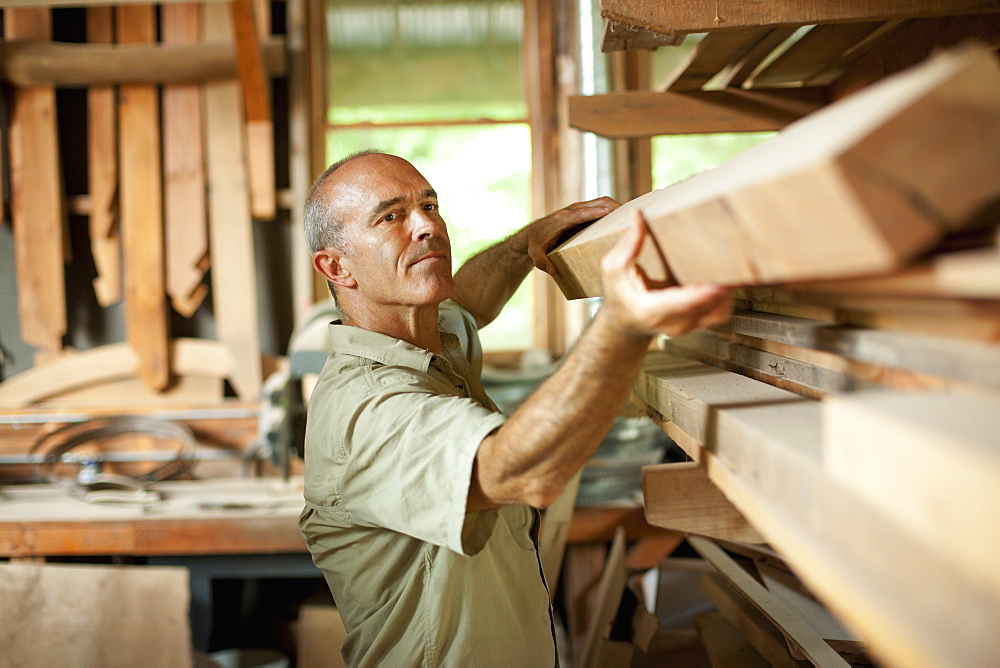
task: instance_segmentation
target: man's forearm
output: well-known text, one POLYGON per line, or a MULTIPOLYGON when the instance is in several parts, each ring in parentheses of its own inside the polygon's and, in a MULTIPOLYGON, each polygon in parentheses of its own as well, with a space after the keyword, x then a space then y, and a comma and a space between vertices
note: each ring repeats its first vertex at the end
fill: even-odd
POLYGON ((474 316, 480 329, 494 320, 533 267, 533 263, 527 252, 527 232, 523 230, 477 254, 464 263, 455 276, 455 289, 454 300, 474 316))
POLYGON ((550 504, 559 494, 566 483, 585 462, 602 441, 621 410, 640 368, 651 337, 630 335, 618 329, 599 312, 576 346, 556 372, 539 387, 495 434, 487 438, 480 447, 469 509, 483 508, 506 503, 526 503, 539 507, 550 504))

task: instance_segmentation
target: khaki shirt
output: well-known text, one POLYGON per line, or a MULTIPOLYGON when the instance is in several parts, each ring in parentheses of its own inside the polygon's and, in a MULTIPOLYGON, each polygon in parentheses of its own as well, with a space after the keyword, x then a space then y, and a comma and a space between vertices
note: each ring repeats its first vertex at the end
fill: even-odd
POLYGON ((351 666, 553 666, 556 661, 550 608, 536 548, 538 512, 524 505, 470 513, 465 511, 475 455, 482 440, 505 421, 480 385, 481 352, 473 318, 451 302, 443 303, 439 312, 444 355, 437 355, 388 336, 336 323, 329 326, 334 349, 310 398, 305 451, 305 508, 298 522, 315 563, 323 572, 348 631, 341 653, 351 666))

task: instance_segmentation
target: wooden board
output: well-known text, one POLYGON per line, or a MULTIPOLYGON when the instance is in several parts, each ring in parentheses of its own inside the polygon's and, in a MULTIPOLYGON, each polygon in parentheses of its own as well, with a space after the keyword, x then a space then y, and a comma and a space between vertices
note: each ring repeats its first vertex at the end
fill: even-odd
POLYGON ((930 61, 829 106, 786 128, 778 137, 749 150, 717 168, 630 201, 548 254, 558 271, 557 282, 569 298, 601 295, 599 261, 631 222, 636 209, 642 211, 652 231, 639 262, 653 280, 666 278, 662 257, 680 283, 704 282, 737 285, 886 273, 902 267, 935 242, 947 228, 963 223, 1000 189, 1000 153, 991 148, 1000 144, 1000 68, 990 51, 964 50, 939 55, 930 61), (933 124, 935 134, 916 131, 933 124))
POLYGON ((667 35, 650 31, 626 24, 612 21, 606 21, 601 44, 601 51, 605 53, 623 50, 645 49, 652 50, 662 46, 676 46, 682 43, 684 35, 667 35))
POLYGON ((607 640, 611 624, 620 605, 627 581, 627 573, 625 568, 626 544, 624 529, 619 528, 615 534, 597 590, 597 596, 594 609, 588 623, 588 628, 579 663, 583 668, 595 668, 602 665, 600 658, 603 641, 607 640))
MULTIPOLYGON (((90 205, 89 218, 90 245, 97 274, 93 281, 94 291, 99 304, 106 307, 119 302, 122 296, 121 253, 118 219, 118 163, 116 109, 116 90, 111 85, 91 86, 87 92, 88 120, 88 170, 90 205)), ((110 44, 114 42, 114 17, 112 7, 94 7, 86 9, 87 39, 90 44, 110 44)))
POLYGON ((908 531, 920 536, 927 544, 943 552, 961 552, 969 570, 979 579, 996 587, 1000 584, 1000 568, 995 557, 1000 547, 1000 530, 992 515, 1000 503, 1000 439, 1000 398, 960 396, 940 394, 865 393, 826 399, 823 404, 824 465, 830 476, 908 531))
MULTIPOLYGON (((823 473, 821 409, 817 402, 781 398, 780 391, 765 385, 760 394, 733 392, 732 388, 752 380, 685 360, 654 357, 637 382, 637 392, 657 412, 670 418, 668 433, 707 467, 710 478, 789 561, 807 586, 840 617, 848 620, 865 635, 877 660, 905 666, 978 666, 1000 651, 1000 641, 994 631, 1000 612, 1000 600, 993 585, 973 576, 962 552, 952 551, 945 556, 902 528, 823 473), (878 545, 877 558, 871 546, 878 545)), ((959 507, 975 506, 977 499, 955 499, 959 507)))
MULTIPOLYGON (((208 265, 208 238, 206 208, 206 188, 202 121, 203 115, 201 86, 196 83, 180 83, 163 86, 164 219, 166 246, 166 291, 175 310, 186 317, 191 317, 208 292, 203 279, 208 265)), ((161 38, 164 44, 197 44, 200 38, 200 6, 192 4, 165 5, 161 10, 161 38)))
POLYGON ((848 666, 847 662, 842 658, 798 615, 742 568, 714 542, 705 538, 696 536, 689 538, 690 545, 718 571, 723 578, 741 592, 761 613, 775 624, 807 659, 817 666, 848 666))
MULTIPOLYGON (((64 280, 63 247, 64 239, 63 194, 57 136, 55 96, 52 87, 16 88, 12 94, 13 104, 10 119, 9 139, 12 219, 17 276, 19 317, 22 341, 46 355, 62 349, 62 337, 66 331, 66 302, 64 280)), ((52 35, 49 10, 41 8, 6 8, 4 12, 5 39, 47 39, 52 35)))
MULTIPOLYGON (((140 370, 141 361, 132 347, 125 342, 92 348, 82 352, 62 355, 24 371, 0 383, 0 408, 11 409, 26 407, 56 395, 115 380, 136 377, 140 370)), ((179 338, 171 342, 171 358, 176 374, 225 378, 234 372, 236 364, 228 350, 215 341, 179 338)))
MULTIPOLYGON (((218 340, 230 350, 238 362, 232 378, 233 387, 240 397, 254 399, 261 393, 262 375, 256 288, 256 270, 248 185, 245 164, 245 140, 242 105, 237 80, 206 83, 204 92, 206 112, 209 231, 211 248, 225 250, 214 254, 211 279, 214 311, 218 340)), ((232 30, 227 8, 221 5, 203 5, 202 26, 204 41, 231 39, 232 30)))
POLYGON ((897 368, 961 381, 973 385, 996 389, 1000 387, 1000 345, 916 334, 841 326, 815 320, 741 311, 737 311, 729 321, 717 329, 756 338, 829 352, 873 365, 897 368))
POLYGON ((768 29, 760 30, 752 29, 728 32, 713 32, 708 34, 692 48, 685 59, 675 67, 658 88, 661 91, 684 91, 699 90, 730 64, 741 61, 746 54, 770 32, 768 29))
POLYGON ((718 82, 721 87, 742 87, 744 83, 757 68, 770 54, 787 40, 796 32, 796 27, 785 27, 771 28, 766 35, 762 38, 737 61, 733 62, 724 74, 720 76, 718 82))
MULTIPOLYGON (((21 86, 50 85, 61 87, 74 87, 123 83, 175 83, 234 77, 237 73, 235 49, 232 45, 211 44, 185 45, 136 44, 108 46, 99 43, 78 44, 37 40, 0 42, 0 78, 21 86)), ((267 71, 274 75, 285 74, 284 41, 280 38, 269 38, 262 46, 267 71)))
POLYGON ((766 26, 805 25, 912 17, 966 14, 1000 11, 1000 4, 993 1, 967 0, 955 0, 945 3, 928 0, 853 0, 833 3, 821 2, 804 3, 796 0, 777 0, 766 3, 747 3, 740 0, 720 0, 679 3, 665 3, 658 0, 600 0, 601 15, 605 18, 639 26, 663 33, 692 33, 766 26))
POLYGON ((187 569, 174 567, 31 564, 1 564, 0 569, 0 618, 5 619, 4 662, 8 665, 68 666, 91 665, 153 665, 190 666, 192 654, 188 609, 190 595, 187 569))
POLYGON ((556 501, 546 508, 538 540, 539 559, 548 588, 550 600, 554 600, 558 588, 559 578, 564 557, 569 528, 572 522, 582 469, 569 480, 556 501))
MULTIPOLYGON (((120 161, 120 191, 125 297, 125 325, 127 339, 140 357, 139 375, 151 389, 162 390, 170 383, 169 323, 165 292, 159 106, 159 96, 155 85, 129 84, 121 87, 119 93, 120 161)), ((151 5, 121 7, 117 12, 118 43, 154 43, 156 35, 155 10, 151 5)))
POLYGON ((568 97, 570 127, 612 138, 647 137, 662 135, 773 131, 781 129, 822 107, 829 100, 822 89, 806 89, 783 91, 744 91, 728 89, 723 91, 662 92, 634 91, 596 95, 572 95, 568 97))
POLYGON ((778 628, 717 572, 703 574, 701 580, 701 589, 716 608, 739 632, 754 649, 772 666, 779 668, 796 668, 800 666, 813 665, 811 662, 799 661, 792 657, 785 642, 784 637, 778 628))
POLYGON ((682 462, 643 467, 642 481, 645 511, 647 519, 653 525, 686 533, 748 543, 764 543, 763 539, 724 495, 709 479, 706 471, 695 462, 682 462))
POLYGON ((252 215, 257 218, 271 220, 275 215, 275 179, 273 125, 271 118, 269 83, 265 75, 253 0, 234 0, 230 5, 237 49, 237 64, 240 75, 246 112, 247 154, 248 174, 252 215))

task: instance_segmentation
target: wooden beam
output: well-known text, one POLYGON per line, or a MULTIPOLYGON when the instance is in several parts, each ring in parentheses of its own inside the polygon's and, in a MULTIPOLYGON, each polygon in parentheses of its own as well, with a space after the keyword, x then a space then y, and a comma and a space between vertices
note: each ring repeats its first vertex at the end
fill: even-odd
POLYGON ((741 60, 758 43, 769 34, 770 30, 757 30, 750 29, 730 32, 713 32, 708 34, 692 48, 685 59, 676 66, 657 89, 661 91, 684 91, 699 90, 726 67, 741 60))
MULTIPOLYGON (((170 83, 232 78, 237 75, 235 47, 223 44, 179 45, 146 44, 106 45, 98 43, 79 44, 61 43, 34 39, 22 41, 0 41, 0 79, 21 87, 43 85, 62 87, 79 87, 125 83, 170 83)), ((262 45, 267 71, 274 76, 285 72, 284 39, 272 38, 262 45)))
POLYGON ((615 51, 640 49, 653 50, 661 46, 679 46, 683 41, 684 35, 667 35, 635 27, 630 25, 606 20, 602 40, 601 51, 607 53, 615 51))
MULTIPOLYGON (((53 353, 62 349, 62 337, 66 331, 66 307, 63 254, 64 235, 63 194, 57 134, 55 94, 51 87, 41 86, 14 90, 9 132, 11 203, 21 340, 44 353, 53 353)), ((4 10, 5 39, 48 39, 51 35, 51 20, 49 10, 40 8, 8 8, 4 10)))
POLYGON ((724 331, 832 353, 871 364, 905 369, 963 381, 970 384, 988 388, 1000 388, 1000 349, 998 345, 900 332, 894 332, 841 326, 808 319, 749 312, 736 312, 730 321, 718 328, 724 331))
POLYGON ((711 540, 698 536, 691 536, 688 543, 728 581, 736 588, 763 614, 774 623, 799 650, 816 666, 843 667, 849 665, 816 632, 778 598, 770 592, 711 540))
POLYGON ((826 399, 823 404, 823 445, 825 470, 834 479, 897 524, 942 553, 960 552, 972 575, 985 582, 998 581, 996 555, 1000 547, 1000 530, 991 513, 1000 501, 996 480, 1000 479, 1000 448, 996 437, 1000 430, 1000 400, 993 396, 957 396, 938 393, 864 393, 826 399))
POLYGON ((727 619, 759 654, 766 659, 767 665, 783 668, 797 668, 814 665, 810 662, 798 661, 791 656, 786 644, 784 636, 772 622, 753 606, 724 578, 716 572, 702 574, 701 589, 723 617, 727 619))
POLYGON ((917 17, 954 15, 1000 11, 1000 3, 990 0, 960 0, 944 3, 933 0, 851 0, 833 3, 818 2, 804 3, 794 0, 777 0, 766 3, 747 3, 740 0, 703 0, 686 3, 665 3, 654 0, 600 0, 601 15, 608 19, 638 26, 662 33, 691 33, 750 28, 882 20, 917 17))
POLYGON ((579 130, 592 132, 610 138, 632 138, 682 134, 702 134, 722 132, 753 132, 778 130, 824 106, 828 99, 823 89, 801 89, 792 91, 753 92, 736 90, 714 91, 699 91, 684 93, 635 91, 587 96, 575 95, 569 97, 570 125, 579 130))
POLYGON ((625 568, 626 544, 624 529, 619 528, 615 534, 601 578, 598 584, 595 608, 588 622, 588 628, 579 662, 581 668, 596 668, 603 665, 600 661, 601 646, 608 636, 611 624, 620 605, 627 581, 627 572, 625 568))
MULTIPOLYGON (((732 389, 754 381, 685 360, 655 355, 638 379, 636 390, 653 409, 670 420, 679 443, 700 444, 694 452, 706 464, 710 477, 791 564, 807 586, 840 617, 848 620, 866 636, 877 659, 898 666, 978 666, 999 651, 1000 641, 992 630, 1000 612, 1000 591, 996 580, 988 582, 972 576, 960 551, 950 551, 945 557, 897 525, 823 473, 820 404, 797 399, 767 386, 741 393, 732 389)), ((977 499, 955 499, 956 505, 977 505, 977 499)))
MULTIPOLYGON (((262 383, 262 374, 257 301, 255 259, 248 185, 245 164, 245 135, 243 123, 243 113, 238 82, 207 82, 204 92, 206 112, 208 196, 210 246, 217 250, 212 257, 212 281, 213 305, 218 340, 232 352, 238 363, 232 379, 233 387, 240 397, 254 399, 258 397, 262 383)), ((204 40, 225 40, 233 33, 226 7, 218 5, 203 5, 202 27, 204 40)))
POLYGON ((816 25, 800 38, 777 58, 760 71, 753 74, 746 82, 747 88, 781 87, 800 86, 816 75, 821 73, 837 62, 841 54, 863 41, 883 26, 884 22, 868 22, 816 25))
POLYGON ((667 280, 664 259, 676 281, 742 285, 886 273, 900 268, 934 244, 948 228, 966 223, 1000 192, 1000 154, 991 147, 1000 145, 1000 69, 991 51, 963 50, 947 53, 799 121, 772 140, 754 147, 719 167, 633 200, 550 252, 560 286, 569 298, 600 295, 599 261, 631 223, 635 210, 642 210, 651 230, 639 262, 653 280, 667 280), (920 130, 933 124, 933 135, 920 130))
POLYGON ((792 36, 796 31, 796 27, 780 27, 768 30, 767 34, 748 50, 743 55, 739 60, 733 62, 724 74, 720 76, 718 83, 721 88, 732 87, 741 87, 747 79, 770 54, 792 36))
POLYGON ((271 115, 269 83, 264 70, 254 6, 254 0, 233 0, 230 5, 236 41, 237 61, 245 106, 246 118, 248 172, 252 215, 257 218, 271 220, 275 215, 274 131, 271 115))
MULTIPOLYGON (((163 228, 159 106, 158 92, 155 86, 143 84, 128 84, 121 87, 119 96, 121 229, 123 248, 126 336, 140 358, 139 375, 150 388, 162 391, 170 382, 169 320, 165 297, 164 235, 163 228)), ((153 43, 156 38, 155 8, 151 5, 131 5, 118 9, 118 42, 123 43, 153 43)))
MULTIPOLYGON (((122 296, 121 254, 118 218, 118 151, 116 113, 116 91, 111 85, 91 86, 87 92, 88 118, 88 171, 90 203, 89 222, 90 242, 97 275, 92 283, 99 304, 106 307, 119 302, 122 296)), ((93 7, 86 10, 88 44, 110 44, 114 42, 114 17, 112 7, 93 7)))
POLYGON ((748 641, 720 612, 700 613, 694 617, 700 640, 708 656, 712 668, 768 668, 772 665, 759 654, 748 641))
MULTIPOLYGON (((118 379, 137 377, 140 367, 140 361, 135 351, 126 342, 101 346, 81 352, 65 354, 26 370, 0 383, 0 409, 19 409, 44 401, 50 397, 118 379)), ((200 339, 179 338, 171 341, 173 370, 177 375, 228 378, 234 371, 236 366, 231 354, 217 342, 200 339)))
MULTIPOLYGON (((208 239, 206 209, 206 191, 202 89, 198 83, 177 83, 163 86, 164 219, 166 244, 166 290, 175 311, 190 318, 206 296, 208 289, 203 281, 208 262, 208 239)), ((162 6, 161 11, 161 38, 164 44, 179 45, 196 45, 200 39, 200 6, 194 3, 162 6)))
POLYGON ((642 479, 645 513, 650 524, 677 531, 726 540, 749 543, 761 543, 765 542, 757 532, 709 479, 705 470, 693 462, 682 462, 643 467, 642 479))

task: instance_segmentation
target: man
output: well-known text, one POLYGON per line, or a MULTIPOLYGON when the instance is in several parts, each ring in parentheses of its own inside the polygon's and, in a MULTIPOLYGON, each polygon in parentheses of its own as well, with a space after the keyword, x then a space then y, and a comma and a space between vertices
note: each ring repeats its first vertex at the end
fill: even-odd
POLYGON ((305 507, 299 523, 315 563, 324 573, 348 630, 342 651, 350 666, 552 666, 556 661, 549 601, 536 550, 538 509, 550 504, 600 443, 623 405, 652 337, 659 332, 674 334, 729 318, 730 293, 708 285, 653 289, 635 262, 646 231, 642 219, 605 257, 602 273, 606 299, 590 326, 557 370, 507 419, 498 412, 480 385, 481 352, 475 331, 491 322, 533 266, 552 271, 545 255, 563 232, 607 214, 618 205, 606 198, 575 204, 539 220, 469 260, 452 276, 450 245, 435 191, 409 161, 368 150, 332 165, 316 182, 305 210, 314 268, 328 280, 343 316, 330 329, 334 349, 311 396, 306 439, 305 507))

